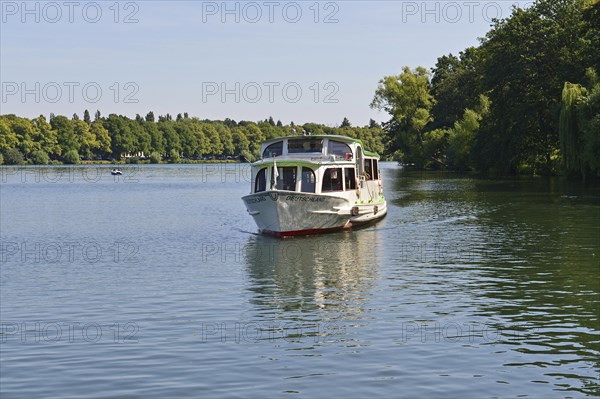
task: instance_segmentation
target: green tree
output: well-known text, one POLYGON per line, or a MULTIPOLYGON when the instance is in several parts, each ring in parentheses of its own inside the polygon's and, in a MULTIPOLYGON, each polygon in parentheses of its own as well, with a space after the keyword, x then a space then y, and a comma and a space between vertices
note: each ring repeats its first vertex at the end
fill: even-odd
POLYGON ((349 121, 347 117, 344 117, 342 122, 340 126, 342 128, 347 128, 351 127, 351 123, 349 121))
POLYGON ((157 124, 159 129, 162 133, 165 141, 165 148, 166 152, 170 154, 172 150, 174 150, 179 153, 182 149, 180 139, 178 135, 173 126, 172 122, 163 121, 157 124))
POLYGON ((150 161, 150 163, 154 164, 158 164, 161 163, 162 158, 160 153, 156 152, 152 152, 149 157, 150 161))
POLYGON ((11 128, 10 123, 5 116, 0 116, 0 153, 5 153, 7 150, 16 148, 18 144, 18 139, 16 134, 11 128))
POLYGON ((62 153, 61 147, 58 141, 58 134, 46 120, 44 116, 40 115, 39 117, 31 120, 35 127, 35 131, 33 139, 45 153, 54 159, 58 158, 62 153))
POLYGON ((375 120, 371 118, 369 121, 369 123, 368 127, 371 129, 380 129, 381 127, 381 125, 375 121, 375 120))
POLYGON ((34 141, 36 134, 36 130, 32 122, 28 119, 19 117, 12 115, 8 115, 6 120, 8 121, 10 130, 14 132, 18 141, 17 147, 24 156, 27 157, 34 151, 39 149, 39 144, 34 141))
POLYGON ((563 166, 567 174, 580 174, 584 173, 585 166, 582 158, 583 150, 583 133, 579 124, 579 118, 577 110, 579 104, 584 101, 584 97, 587 91, 582 85, 566 82, 563 89, 559 128, 561 153, 563 166))
MULTIPOLYGON (((313 135, 324 134, 326 133, 323 128, 323 126, 315 123, 304 123, 306 124, 302 125, 302 130, 306 131, 305 132, 313 135)), ((301 134, 301 130, 297 132, 301 134)))
POLYGON ((95 152, 100 146, 100 143, 96 140, 96 136, 91 131, 90 126, 86 122, 79 120, 72 121, 73 129, 75 135, 79 144, 79 153, 83 159, 92 159, 95 152))
POLYGON ((208 142, 210 150, 207 152, 210 154, 218 156, 218 155, 222 155, 224 151, 224 147, 219 136, 219 134, 215 127, 207 123, 202 123, 202 131, 208 142))
POLYGON ((261 144, 265 139, 264 133, 260 129, 255 123, 249 122, 251 123, 245 123, 242 127, 242 131, 244 132, 249 144, 248 149, 250 153, 254 159, 258 158, 260 154, 261 144))
POLYGON ((235 120, 229 119, 231 118, 226 118, 223 122, 227 127, 232 128, 238 126, 238 125, 235 120))
POLYGON ((114 114, 110 114, 103 122, 104 126, 110 134, 112 158, 119 159, 127 153, 135 152, 136 148, 136 139, 131 130, 130 120, 126 117, 114 114))
POLYGON ((195 134, 194 130, 199 131, 200 129, 193 124, 187 123, 182 123, 180 118, 180 121, 172 124, 173 129, 174 129, 179 140, 180 145, 179 148, 175 148, 176 152, 182 151, 185 157, 189 158, 199 153, 199 145, 198 134, 195 134))
POLYGON ((179 163, 180 161, 180 156, 176 149, 171 149, 169 152, 169 162, 172 163, 179 163))
POLYGON ((489 115, 482 121, 480 131, 476 139, 475 149, 478 168, 482 170, 491 170, 501 173, 517 173, 521 171, 545 174, 555 172, 559 157, 558 116, 560 108, 561 92, 565 81, 578 82, 583 78, 585 67, 585 53, 591 50, 581 38, 586 27, 582 15, 584 7, 583 0, 542 0, 525 9, 515 8, 510 17, 496 22, 483 41, 478 51, 481 61, 482 90, 489 98, 492 104, 489 115))
POLYGON ((473 152, 474 143, 480 127, 481 120, 488 114, 490 106, 489 99, 482 95, 478 107, 474 110, 466 109, 461 120, 455 122, 454 127, 448 130, 448 166, 453 169, 462 170, 467 170, 474 169, 473 152))
POLYGON ((32 153, 30 158, 32 163, 36 165, 44 165, 48 164, 50 160, 47 153, 45 151, 41 150, 37 150, 32 153))
POLYGON ((63 162, 66 164, 79 164, 80 162, 80 157, 77 151, 73 149, 67 151, 63 157, 63 162))
POLYGON ((223 146, 223 151, 225 155, 231 156, 235 154, 235 146, 233 142, 233 138, 231 130, 228 127, 221 123, 214 123, 213 125, 217 131, 217 133, 223 146))
MULTIPOLYGON (((236 155, 250 154, 249 144, 250 144, 243 129, 237 126, 231 129, 233 145, 234 145, 236 155)), ((246 160, 250 161, 253 159, 248 159, 246 160)))
MULTIPOLYGON (((588 93, 585 100, 579 108, 580 125, 583 132, 583 156, 584 162, 589 169, 590 175, 599 178, 600 176, 600 80, 594 70, 590 69, 588 71, 589 82, 588 93)), ((586 178, 589 176, 585 175, 582 177, 586 178)))
POLYGON ((423 147, 424 167, 431 169, 439 169, 447 167, 446 158, 446 149, 448 145, 448 132, 444 129, 435 129, 424 132, 423 137, 423 147))
POLYGON ((3 152, 3 163, 7 165, 18 165, 23 163, 23 154, 16 148, 9 148, 3 152))
POLYGON ((583 46, 582 52, 583 64, 600 73, 600 51, 597 50, 600 45, 600 0, 583 0, 583 17, 582 15, 583 22, 581 32, 581 39, 583 46))
POLYGON ((165 140, 162 131, 159 130, 157 126, 154 122, 146 122, 142 125, 148 134, 149 134, 151 142, 150 146, 152 150, 157 152, 161 155, 166 153, 165 146, 165 140))
POLYGON ((86 109, 84 112, 84 116, 83 118, 84 122, 88 124, 89 126, 92 123, 89 111, 86 109))
POLYGON ((375 109, 384 110, 390 114, 392 119, 385 125, 389 136, 388 152, 392 153, 401 150, 405 155, 404 162, 414 163, 419 167, 423 167, 428 156, 424 151, 423 144, 424 140, 423 133, 424 129, 432 120, 430 111, 435 101, 430 92, 429 74, 425 68, 419 66, 413 71, 408 67, 404 67, 402 74, 395 76, 386 76, 380 82, 370 106, 375 109))
POLYGON ((444 129, 451 128, 462 116, 466 108, 475 108, 479 102, 480 84, 481 77, 478 68, 478 48, 471 47, 459 53, 459 58, 451 54, 439 57, 435 66, 432 70, 433 75, 431 81, 431 92, 436 101, 431 110, 433 121, 431 129, 440 128, 444 129))
POLYGON ((140 151, 148 155, 151 151, 151 143, 152 139, 149 133, 145 129, 143 125, 144 123, 143 119, 139 118, 141 119, 138 121, 129 120, 128 122, 130 126, 131 131, 134 138, 134 147, 133 151, 136 152, 140 151))
POLYGON ((64 116, 58 115, 53 118, 50 122, 52 129, 56 131, 57 135, 58 144, 60 145, 63 157, 67 152, 73 150, 79 152, 80 142, 75 133, 73 121, 70 120, 64 116))
POLYGON ((384 133, 383 129, 379 126, 380 127, 370 127, 356 128, 356 138, 360 139, 363 143, 367 150, 383 154, 385 150, 383 142, 384 133))
POLYGON ((257 126, 262 132, 265 138, 265 140, 269 140, 273 138, 279 137, 279 130, 275 125, 271 125, 268 121, 260 121, 257 126))
POLYGON ((600 81, 595 71, 590 68, 587 73, 588 88, 578 84, 565 83, 562 94, 562 104, 559 123, 560 143, 563 167, 568 175, 586 178, 590 175, 598 177, 600 173, 600 81))
POLYGON ((111 149, 111 139, 110 134, 101 121, 97 120, 92 123, 90 129, 95 138, 95 141, 99 144, 96 148, 96 155, 101 158, 104 158, 110 155, 111 149))

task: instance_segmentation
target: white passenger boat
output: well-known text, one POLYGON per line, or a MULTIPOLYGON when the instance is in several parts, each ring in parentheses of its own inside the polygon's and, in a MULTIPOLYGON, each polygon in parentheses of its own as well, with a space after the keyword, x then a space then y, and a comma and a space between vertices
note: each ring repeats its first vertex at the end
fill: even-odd
POLYGON ((251 194, 242 198, 249 214, 252 215, 261 232, 280 236, 303 235, 344 229, 380 219, 387 213, 387 209, 379 167, 379 155, 365 150, 361 141, 348 137, 332 135, 282 137, 270 140, 262 144, 261 159, 252 164, 252 177, 251 194))

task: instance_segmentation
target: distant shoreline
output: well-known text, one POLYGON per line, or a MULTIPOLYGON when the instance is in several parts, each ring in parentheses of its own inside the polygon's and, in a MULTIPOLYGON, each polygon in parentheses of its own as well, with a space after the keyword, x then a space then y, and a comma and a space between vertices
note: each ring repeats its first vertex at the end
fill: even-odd
POLYGON ((47 164, 41 165, 24 162, 20 164, 7 165, 7 164, 0 165, 0 167, 4 167, 8 168, 12 167, 27 166, 41 167, 48 166, 74 166, 97 165, 175 165, 198 164, 230 164, 249 163, 238 160, 189 160, 178 162, 167 162, 153 163, 149 161, 140 161, 134 162, 118 161, 100 160, 98 161, 81 161, 76 164, 71 164, 58 161, 51 161, 47 164))

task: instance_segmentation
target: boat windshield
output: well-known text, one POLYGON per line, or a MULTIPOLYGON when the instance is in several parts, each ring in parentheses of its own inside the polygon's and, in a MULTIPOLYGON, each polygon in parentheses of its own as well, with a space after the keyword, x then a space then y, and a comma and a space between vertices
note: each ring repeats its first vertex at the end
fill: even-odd
POLYGON ((378 178, 378 163, 377 159, 365 158, 364 163, 364 168, 367 180, 377 180, 378 178))
POLYGON ((266 173, 267 169, 263 168, 257 173, 255 181, 255 192, 259 192, 266 191, 266 173))
POLYGON ((373 180, 372 167, 371 159, 367 158, 365 159, 364 160, 364 170, 366 177, 367 180, 373 180))
POLYGON ((283 152, 283 141, 278 141, 280 142, 273 143, 266 147, 262 155, 263 158, 267 158, 281 156, 283 152))
POLYGON ((324 192, 339 191, 343 191, 342 168, 327 168, 324 173, 323 178, 321 191, 324 192))
POLYGON ((352 190, 356 189, 356 187, 355 168, 351 167, 353 168, 344 168, 345 184, 345 189, 348 190, 352 190))
POLYGON ((352 155, 352 151, 350 147, 345 143, 337 141, 331 140, 330 140, 328 145, 328 149, 327 150, 328 154, 333 154, 340 157, 344 158, 345 157, 349 157, 352 155), (350 154, 348 155, 345 154, 350 154))
POLYGON ((313 139, 290 139, 288 142, 288 154, 299 153, 318 153, 322 152, 323 140, 321 139, 311 138, 313 139))
POLYGON ((279 190, 292 191, 296 191, 296 167, 278 167, 275 171, 272 167, 272 174, 276 179, 276 188, 279 190))
POLYGON ((315 174, 313 170, 307 167, 302 167, 301 188, 301 192, 311 193, 315 193, 315 184, 316 180, 315 178, 315 174))

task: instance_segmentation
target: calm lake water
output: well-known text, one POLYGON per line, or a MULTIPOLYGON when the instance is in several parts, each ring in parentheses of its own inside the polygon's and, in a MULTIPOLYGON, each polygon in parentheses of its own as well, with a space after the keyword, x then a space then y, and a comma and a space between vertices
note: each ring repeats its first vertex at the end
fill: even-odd
POLYGON ((259 235, 240 198, 249 192, 248 165, 148 165, 123 168, 124 176, 112 177, 109 166, 1 168, 0 203, 0 393, 2 398, 97 397, 155 398, 172 397, 446 397, 479 398, 512 397, 549 398, 599 396, 600 348, 600 189, 546 178, 487 180, 444 174, 407 172, 384 162, 384 188, 390 212, 382 222, 361 230, 282 240, 259 235))

